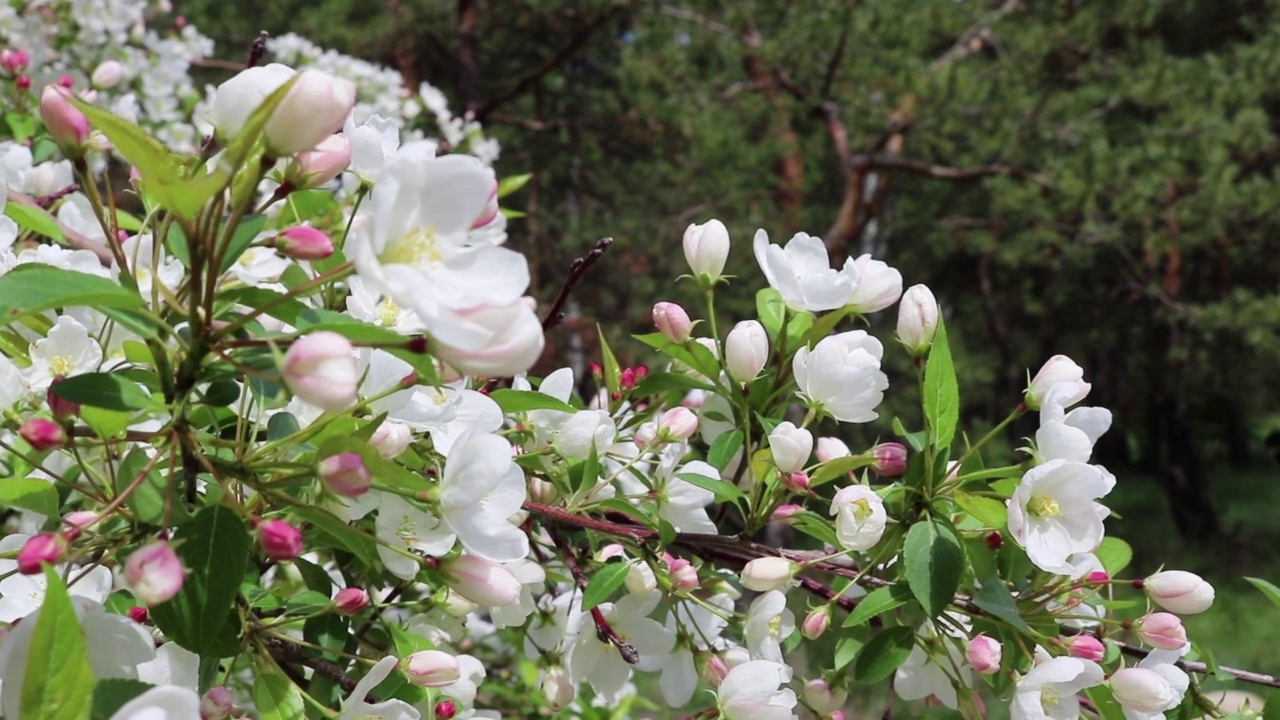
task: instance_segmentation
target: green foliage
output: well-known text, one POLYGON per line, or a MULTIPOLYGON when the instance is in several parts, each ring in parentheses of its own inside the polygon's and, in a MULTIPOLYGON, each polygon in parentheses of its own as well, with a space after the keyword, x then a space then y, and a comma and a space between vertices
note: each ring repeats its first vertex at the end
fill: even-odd
POLYGON ((63 580, 52 567, 45 565, 43 572, 47 584, 45 598, 31 639, 20 691, 22 717, 34 720, 81 720, 88 716, 94 681, 89 662, 84 636, 63 580))
POLYGON ((13 269, 0 278, 0 317, 7 322, 55 308, 89 306, 100 308, 138 309, 142 307, 141 298, 108 279, 40 264, 30 264, 13 269))

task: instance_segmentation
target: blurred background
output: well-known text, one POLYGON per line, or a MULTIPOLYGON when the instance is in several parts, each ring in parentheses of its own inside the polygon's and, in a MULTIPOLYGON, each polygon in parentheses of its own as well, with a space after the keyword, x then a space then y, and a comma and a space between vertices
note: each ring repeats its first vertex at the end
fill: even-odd
MULTIPOLYGON (((965 425, 978 433, 1013 409, 1030 371, 1058 352, 1085 365, 1094 403, 1116 413, 1097 455, 1119 478, 1108 528, 1134 545, 1136 575, 1168 562, 1204 574, 1220 588, 1215 610, 1190 622, 1221 662, 1277 674, 1273 609, 1241 576, 1280 580, 1280 333, 1280 186, 1275 173, 1280 154, 1280 0, 773 0, 662 2, 658 0, 173 0, 174 9, 216 41, 227 66, 209 63, 208 82, 225 80, 257 34, 296 32, 322 45, 397 68, 411 89, 428 80, 502 142, 498 175, 534 174, 506 205, 524 215, 510 223, 510 244, 530 257, 538 296, 552 298, 570 263, 604 235, 616 242, 575 293, 571 320, 551 338, 546 368, 562 365, 572 348, 592 359, 597 322, 628 364, 650 359, 625 337, 650 330, 650 305, 660 298, 702 308, 692 283, 672 283, 685 269, 679 238, 687 224, 720 217, 735 238, 729 271, 742 277, 721 304, 722 322, 748 317, 760 279, 749 249, 756 227, 782 242, 799 230, 824 237, 834 260, 869 252, 900 269, 907 284, 928 283, 943 304, 959 367, 965 425)), ((919 425, 912 382, 900 382, 885 400, 882 425, 860 429, 852 441, 873 442, 894 415, 919 425)), ((890 381, 910 379, 904 357, 890 351, 890 381)), ((890 344, 893 310, 871 328, 890 344)), ((1009 437, 1032 434, 1034 418, 1009 437)))

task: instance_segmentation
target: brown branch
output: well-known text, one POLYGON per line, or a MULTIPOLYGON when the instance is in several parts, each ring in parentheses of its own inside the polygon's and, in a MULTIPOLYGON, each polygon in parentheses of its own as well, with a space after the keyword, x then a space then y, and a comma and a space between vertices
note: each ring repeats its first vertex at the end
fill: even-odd
MULTIPOLYGON (((342 671, 336 664, 320 659, 303 657, 302 647, 275 637, 266 637, 261 640, 269 651, 273 659, 280 665, 282 670, 288 672, 290 665, 298 664, 312 669, 315 673, 331 680, 346 693, 352 693, 358 683, 342 671)), ((306 685, 305 678, 290 678, 301 687, 306 685)), ((372 697, 365 697, 366 702, 377 702, 372 697)))
MULTIPOLYGON (((1275 688, 1280 688, 1280 676, 1272 675, 1221 665, 1212 668, 1204 662, 1187 660, 1179 660, 1174 664, 1186 672, 1208 675, 1217 672, 1225 673, 1243 681, 1275 688)), ((1122 653, 1133 657, 1144 658, 1149 654, 1149 650, 1122 642, 1116 642, 1122 653)))
POLYGON ((574 259, 571 263, 569 273, 561 287, 551 307, 542 320, 542 327, 544 332, 560 324, 564 320, 563 308, 573 290, 592 265, 598 261, 613 242, 612 238, 605 237, 596 242, 588 253, 583 257, 574 259))
MULTIPOLYGON (((598 638, 602 643, 611 644, 616 648, 624 661, 633 665, 639 663, 639 654, 635 647, 620 636, 614 629, 597 605, 589 611, 596 628, 598 638)), ((588 585, 588 580, 582 571, 575 553, 560 536, 551 529, 546 529, 570 572, 575 583, 584 594, 588 585)))
POLYGON ((582 47, 599 28, 631 6, 631 2, 616 4, 590 20, 564 45, 543 63, 518 79, 507 89, 492 97, 475 109, 474 115, 477 120, 483 121, 487 115, 498 107, 520 96, 532 87, 545 76, 555 70, 582 47))
POLYGON ((899 171, 931 178, 953 181, 971 181, 993 176, 1005 175, 1029 179, 1036 183, 1047 187, 1051 184, 1044 176, 1025 168, 1001 162, 967 168, 938 165, 922 161, 882 155, 855 155, 849 162, 856 168, 871 170, 899 171))
POLYGON ((479 98, 479 54, 476 16, 477 12, 475 0, 458 0, 457 15, 458 57, 460 68, 459 89, 464 109, 469 112, 476 112, 479 98))

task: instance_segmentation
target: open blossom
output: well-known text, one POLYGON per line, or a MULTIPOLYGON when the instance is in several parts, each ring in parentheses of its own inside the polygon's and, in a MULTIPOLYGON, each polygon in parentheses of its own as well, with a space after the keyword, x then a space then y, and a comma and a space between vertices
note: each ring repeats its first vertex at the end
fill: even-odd
POLYGON ((403 700, 393 699, 377 703, 371 703, 367 700, 372 690, 389 676, 400 662, 395 656, 384 658, 374 665, 358 683, 342 704, 338 720, 360 720, 370 718, 376 718, 380 720, 419 720, 421 716, 419 712, 403 700))
POLYGON ((753 248, 756 259, 770 286, 779 291, 785 304, 795 310, 818 312, 843 307, 853 299, 859 283, 859 275, 853 259, 849 257, 841 270, 832 269, 825 244, 821 239, 804 233, 796 233, 784 247, 770 243, 767 233, 762 229, 757 231, 753 241, 753 248))
POLYGON ((951 619, 960 624, 962 629, 950 630, 940 637, 937 625, 927 620, 917 631, 917 641, 908 657, 896 671, 894 679, 894 692, 904 700, 917 700, 933 697, 947 707, 954 709, 959 708, 959 698, 954 676, 963 687, 973 687, 972 669, 966 664, 963 648, 964 634, 967 630, 968 620, 958 615, 951 615, 951 619))
POLYGON ((829 513, 836 516, 836 534, 841 546, 849 550, 864 551, 869 550, 877 544, 883 535, 888 520, 883 501, 877 493, 868 486, 860 485, 853 485, 840 489, 833 498, 829 513))
POLYGON ((795 616, 786 606, 786 596, 779 590, 770 590, 753 601, 747 612, 743 631, 745 642, 753 659, 763 659, 779 663, 783 663, 782 644, 796 628, 795 616))
POLYGON ((870 254, 863 254, 854 260, 853 264, 860 278, 855 291, 848 304, 856 311, 862 313, 872 313, 885 309, 898 301, 903 291, 901 273, 880 260, 873 259, 870 254))
POLYGON ((752 660, 733 667, 726 673, 717 690, 717 698, 721 716, 727 720, 789 720, 794 717, 792 711, 797 703, 797 697, 793 690, 781 688, 790 678, 790 669, 780 663, 767 660, 752 660))
POLYGON ((529 552, 528 536, 507 520, 520 509, 527 497, 527 489, 523 472, 512 459, 510 444, 500 436, 488 434, 474 434, 460 440, 451 448, 440 484, 440 507, 443 520, 470 552, 496 562, 522 560, 529 552))
POLYGON ((1034 564, 1045 571, 1060 574, 1070 574, 1073 570, 1068 560, 1072 554, 1094 551, 1101 542, 1104 534, 1103 520, 1109 513, 1106 507, 1094 501, 1110 492, 1114 485, 1114 477, 1098 466, 1062 460, 1053 460, 1028 471, 1008 502, 1009 512, 1008 524, 1011 535, 1023 547, 1034 564))
POLYGON ((1026 405, 1031 409, 1038 409, 1049 392, 1055 385, 1066 383, 1070 389, 1060 394, 1057 401, 1063 407, 1069 407, 1077 403, 1087 395, 1092 387, 1083 381, 1084 370, 1070 358, 1064 355, 1055 355, 1044 364, 1030 382, 1025 394, 1026 405))
POLYGON ((1112 416, 1108 409, 1093 407, 1077 407, 1069 411, 1065 411, 1065 402, 1076 402, 1077 387, 1069 381, 1052 386, 1041 400, 1040 419, 1041 425, 1035 436, 1037 453, 1041 462, 1056 459, 1084 462, 1088 461, 1098 440, 1111 426, 1112 416))
POLYGON ((1081 691, 1102 684, 1105 672, 1095 662, 1069 657, 1056 657, 1032 668, 1017 684, 1011 708, 1011 720, 1076 720, 1080 715, 1080 703, 1076 695, 1081 691))
POLYGON ((812 434, 806 429, 797 427, 788 421, 779 424, 769 434, 768 441, 775 465, 780 473, 787 474, 799 472, 806 466, 813 448, 814 440, 812 434))
POLYGON ((884 347, 877 340, 860 329, 826 337, 811 350, 806 347, 799 348, 793 359, 793 371, 800 396, 811 406, 842 422, 870 422, 877 417, 875 409, 880 403, 888 386, 887 376, 879 369, 884 347))

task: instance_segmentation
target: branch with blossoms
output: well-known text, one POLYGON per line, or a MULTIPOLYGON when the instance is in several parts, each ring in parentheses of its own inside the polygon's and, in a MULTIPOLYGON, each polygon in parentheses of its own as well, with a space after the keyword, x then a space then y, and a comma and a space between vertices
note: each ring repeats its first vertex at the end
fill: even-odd
MULTIPOLYGON (((1118 480, 1090 458, 1112 415, 1084 404, 1090 390, 1083 368, 1062 355, 1045 362, 1003 421, 969 439, 960 429, 962 395, 942 310, 933 293, 868 255, 830 267, 822 240, 801 233, 778 245, 761 229, 751 244, 761 274, 754 315, 722 329, 715 304, 724 291, 730 231, 716 220, 688 227, 682 248, 705 307, 693 313, 668 301, 653 305, 654 332, 634 338, 657 358, 648 372, 626 367, 602 344, 595 397, 578 398, 572 369, 529 375, 577 282, 606 255, 607 238, 572 264, 557 298, 542 314, 528 297, 528 261, 507 245, 501 198, 510 190, 482 160, 423 141, 399 142, 400 127, 361 113, 357 84, 312 66, 299 71, 254 57, 212 95, 210 142, 175 152, 151 121, 138 123, 61 83, 27 90, 13 109, 40 108, 29 132, 61 154, 73 175, 44 193, 58 221, 33 202, 14 207, 0 259, 0 400, 7 536, 0 540, 0 713, 7 717, 418 718, 635 716, 661 708, 698 718, 842 718, 859 687, 887 684, 901 702, 939 705, 972 719, 1005 702, 1013 718, 1183 718, 1214 710, 1195 675, 1215 672, 1274 687, 1275 677, 1216 665, 1189 637, 1181 618, 1211 609, 1213 587, 1178 569, 1123 581, 1131 550, 1105 532, 1105 498, 1118 480), (908 354, 920 410, 894 420, 892 441, 867 433, 892 385, 881 363, 887 350, 908 354), (988 447, 1027 413, 1038 414, 1038 430, 1011 465, 988 447), (112 187, 101 171, 109 155, 133 166, 129 188, 112 187), (867 318, 898 305, 895 340, 886 345, 867 318), (145 209, 137 218, 118 209, 124 193, 145 209), (73 227, 103 251, 97 255, 61 229, 73 227)), ((280 58, 308 47, 295 38, 262 42, 280 58)))

